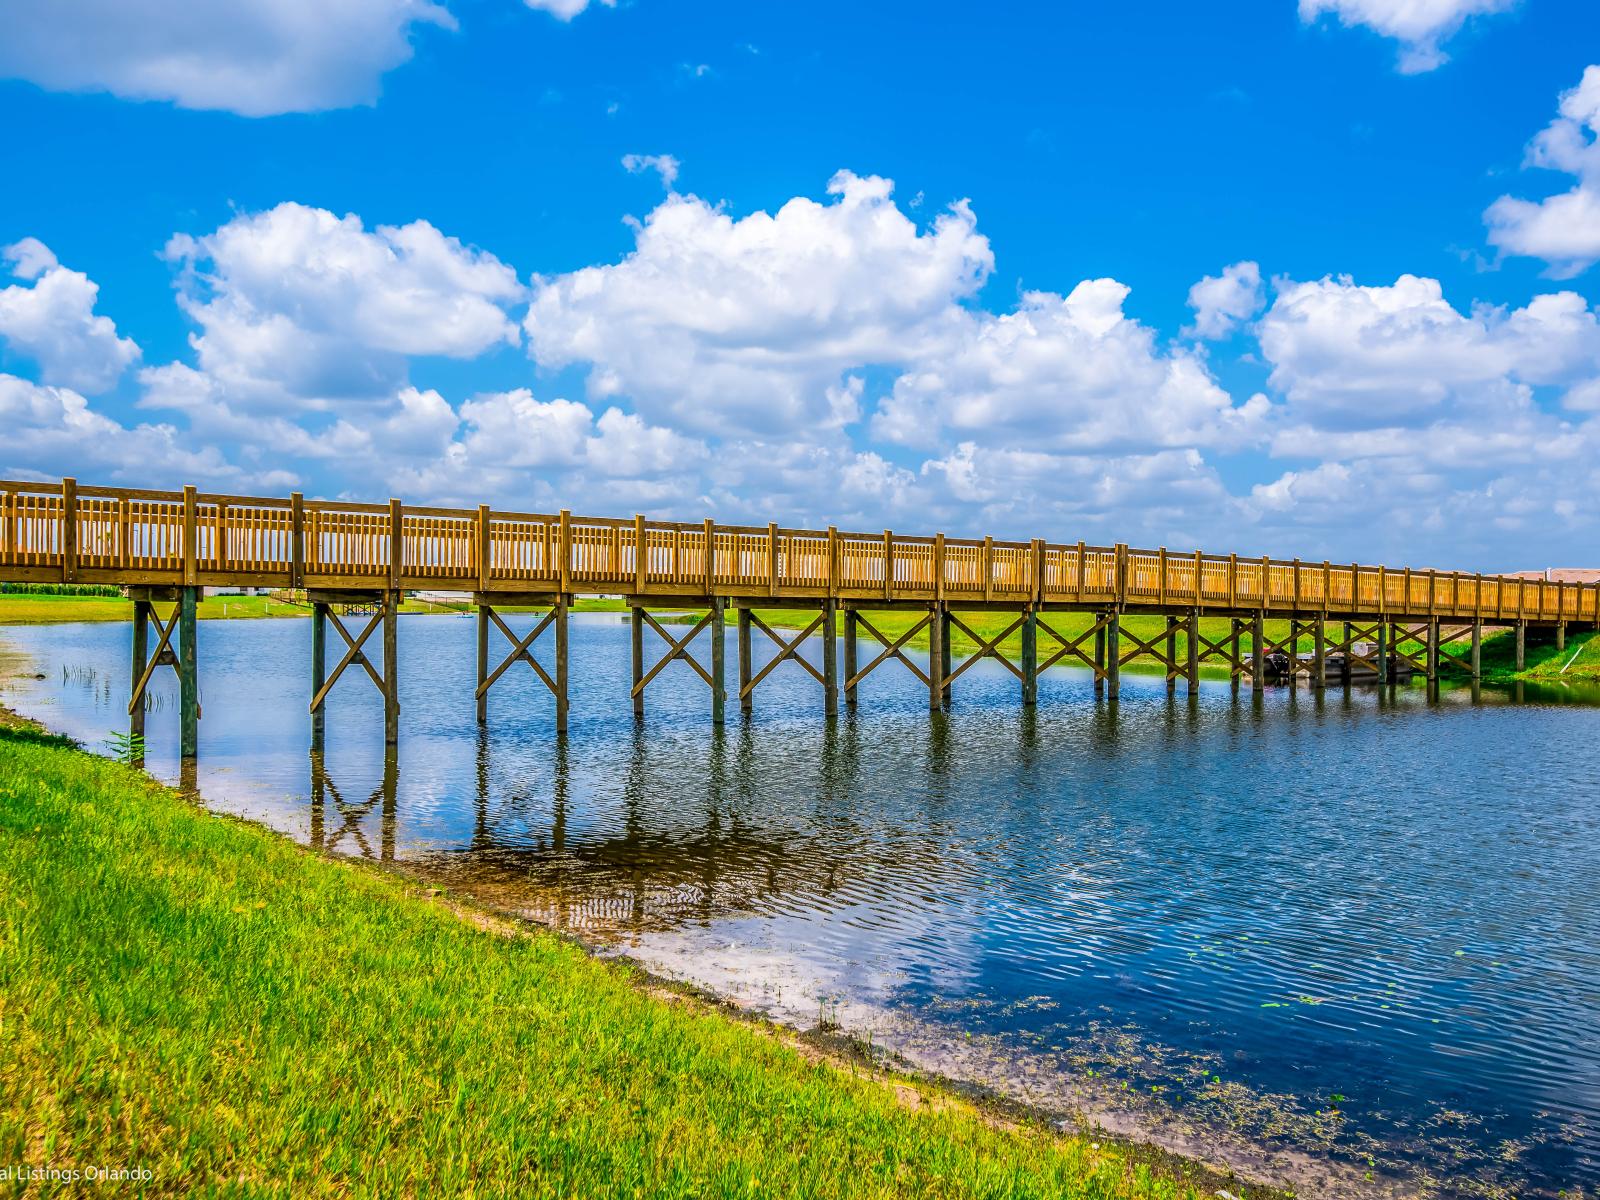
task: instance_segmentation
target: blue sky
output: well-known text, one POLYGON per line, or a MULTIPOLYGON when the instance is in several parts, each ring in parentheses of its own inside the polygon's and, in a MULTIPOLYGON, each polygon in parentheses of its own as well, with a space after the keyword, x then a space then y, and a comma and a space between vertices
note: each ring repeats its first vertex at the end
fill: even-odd
POLYGON ((1238 6, 1160 6, 746 5, 564 0, 218 0, 202 23, 173 3, 0 0, 11 37, 0 52, 0 120, 12 134, 12 184, 0 198, 0 378, 0 473, 139 484, 461 502, 1097 540, 1504 569, 1600 559, 1600 275, 1599 6, 1575 0, 1269 0, 1238 6))

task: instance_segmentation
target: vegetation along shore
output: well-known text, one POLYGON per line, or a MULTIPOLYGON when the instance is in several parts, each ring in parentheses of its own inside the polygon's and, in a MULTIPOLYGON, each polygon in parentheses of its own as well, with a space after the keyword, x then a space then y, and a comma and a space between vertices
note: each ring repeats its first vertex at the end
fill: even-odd
POLYGON ((987 1106, 731 1012, 541 930, 514 923, 393 873, 320 856, 264 828, 208 813, 129 766, 97 757, 8 714, 0 734, 0 924, 9 982, 0 999, 0 1152, 8 1164, 91 1163, 148 1172, 145 1194, 656 1196, 1014 1196, 1118 1198, 1277 1195, 1158 1152, 1085 1134, 1059 1134, 1037 1119, 987 1106))

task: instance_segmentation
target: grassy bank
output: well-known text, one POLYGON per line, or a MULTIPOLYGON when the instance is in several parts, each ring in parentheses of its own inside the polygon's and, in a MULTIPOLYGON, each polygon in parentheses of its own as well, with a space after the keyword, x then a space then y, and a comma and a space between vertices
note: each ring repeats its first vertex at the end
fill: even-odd
POLYGON ((98 1165, 148 1170, 150 1194, 657 1196, 952 1196, 1189 1197, 1243 1185, 1195 1175, 1200 1191, 1122 1149, 996 1121, 934 1090, 800 1053, 788 1035, 734 1019, 701 1002, 653 988, 628 968, 600 962, 554 936, 515 929, 395 876, 316 856, 259 827, 206 814, 140 774, 27 728, 0 729, 0 929, 7 982, 0 994, 0 1161, 37 1167, 98 1165))
MULTIPOLYGON (((1480 663, 1484 679, 1493 682, 1512 682, 1519 679, 1539 682, 1600 683, 1600 639, 1593 631, 1569 632, 1563 649, 1557 649, 1553 633, 1541 630, 1529 633, 1525 642, 1525 667, 1520 673, 1515 666, 1515 632, 1506 631, 1484 639, 1481 646, 1480 663)), ((1444 647, 1443 652, 1462 659, 1470 654, 1470 642, 1464 640, 1444 647)))

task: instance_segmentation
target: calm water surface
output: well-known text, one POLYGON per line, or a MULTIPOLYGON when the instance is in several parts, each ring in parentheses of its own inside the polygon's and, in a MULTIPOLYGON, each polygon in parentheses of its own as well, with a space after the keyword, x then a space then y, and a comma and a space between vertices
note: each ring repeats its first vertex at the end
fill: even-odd
MULTIPOLYGON (((386 765, 377 692, 353 670, 333 693, 325 765, 307 755, 309 623, 293 620, 200 623, 202 797, 337 853, 394 859, 500 905, 586 933, 643 961, 804 1025, 830 1019, 917 1062, 1062 1110, 1087 1109, 1108 1125, 1296 1181, 1302 1195, 1431 1189, 1439 1195, 1594 1195, 1600 1187, 1600 793, 1594 756, 1600 713, 1577 692, 1426 696, 1421 690, 1235 693, 1224 681, 1172 699, 1158 680, 1127 679, 1119 706, 1094 701, 1087 675, 1061 670, 1041 679, 1038 711, 1021 711, 1015 678, 988 663, 957 680, 954 711, 930 719, 925 690, 893 662, 862 684, 860 711, 826 724, 817 683, 788 663, 758 688, 755 717, 712 731, 705 685, 678 663, 652 684, 644 723, 629 712, 627 628, 620 619, 574 619, 572 734, 556 742, 548 693, 520 664, 495 686, 487 734, 473 721, 473 622, 447 616, 401 621, 403 744, 386 765)), ((126 724, 129 631, 111 624, 5 628, 0 640, 45 677, 9 680, 7 701, 92 745, 126 724)), ((176 682, 163 670, 149 721, 150 770, 176 778, 176 682)))

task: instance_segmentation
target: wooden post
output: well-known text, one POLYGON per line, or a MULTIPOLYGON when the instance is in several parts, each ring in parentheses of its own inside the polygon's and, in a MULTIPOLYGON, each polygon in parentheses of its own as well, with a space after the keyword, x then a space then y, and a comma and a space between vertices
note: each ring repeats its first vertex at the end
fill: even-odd
POLYGON ((1186 642, 1187 649, 1186 658, 1186 676, 1188 692, 1192 695, 1198 691, 1200 678, 1199 659, 1200 646, 1199 636, 1200 610, 1197 606, 1190 614, 1186 642))
POLYGON ((1252 690, 1261 693, 1264 689, 1264 614, 1260 609, 1252 614, 1251 622, 1252 652, 1251 664, 1252 690))
POLYGON ((1031 604, 1026 611, 1021 631, 1022 702, 1024 706, 1034 706, 1037 702, 1038 668, 1037 637, 1037 611, 1031 604))
POLYGON ((1519 672, 1525 669, 1526 625, 1525 620, 1519 619, 1515 626, 1515 669, 1519 672))
MULTIPOLYGON (((143 676, 149 657, 148 650, 149 619, 151 604, 145 600, 135 600, 133 609, 132 670, 130 682, 135 685, 143 676)), ((144 700, 142 696, 130 716, 130 736, 141 738, 145 735, 146 715, 144 700)))
POLYGON ((304 502, 302 492, 293 492, 290 498, 290 589, 300 589, 303 585, 305 558, 304 535, 304 502))
POLYGON ((1106 649, 1107 695, 1108 700, 1117 700, 1120 692, 1120 613, 1114 610, 1109 617, 1106 630, 1106 649))
POLYGON ((1107 632, 1100 616, 1096 614, 1097 627, 1094 640, 1094 653, 1095 671, 1092 690, 1097 697, 1105 692, 1105 676, 1107 669, 1107 632))
POLYGON ((198 536, 196 490, 193 485, 186 485, 183 491, 183 508, 181 537, 183 582, 187 587, 197 584, 198 568, 198 536))
MULTIPOLYGON (((632 697, 633 712, 636 717, 642 717, 644 710, 644 689, 639 686, 644 675, 643 654, 643 620, 640 608, 636 604, 629 607, 632 667, 632 685, 635 690, 632 697)), ((641 566, 640 573, 644 572, 641 566)))
POLYGON ((748 691, 752 674, 751 619, 749 609, 741 605, 737 610, 737 637, 738 679, 740 698, 740 707, 743 712, 753 711, 753 691, 748 691))
POLYGON ((385 745, 395 745, 398 741, 400 707, 398 683, 398 612, 401 601, 401 592, 391 589, 384 595, 382 628, 384 669, 385 745))
POLYGON ((1472 626, 1471 645, 1471 677, 1475 682, 1481 680, 1481 641, 1482 621, 1475 618, 1472 626))
POLYGON ((844 612, 843 665, 845 702, 848 707, 854 708, 858 700, 858 684, 854 682, 858 667, 857 626, 858 616, 854 608, 846 608, 844 612))
POLYGON ((1240 664, 1242 641, 1242 621, 1236 617, 1230 619, 1230 683, 1236 690, 1239 686, 1241 681, 1242 668, 1240 664))
POLYGON ((1312 624, 1313 644, 1313 656, 1312 679, 1314 690, 1324 690, 1326 686, 1326 623, 1323 615, 1320 611, 1314 616, 1312 624))
POLYGON ((61 575, 63 582, 74 582, 77 576, 78 544, 78 530, 77 525, 78 501, 76 479, 69 477, 63 479, 62 486, 63 504, 60 546, 61 552, 61 575))
POLYGON ((945 623, 942 618, 942 606, 936 603, 931 606, 929 667, 930 710, 937 711, 942 708, 944 696, 945 623))
POLYGON ((1388 649, 1390 642, 1388 621, 1380 617, 1376 627, 1375 668, 1379 685, 1389 682, 1390 666, 1388 649))
POLYGON ((488 658, 489 638, 489 606, 480 603, 477 614, 476 645, 476 685, 479 690, 476 699, 476 718, 479 725, 486 724, 487 714, 488 691, 484 686, 489 670, 488 658))
MULTIPOLYGON (((1165 640, 1165 655, 1164 674, 1166 678, 1166 686, 1169 693, 1175 692, 1176 684, 1176 677, 1173 665, 1176 661, 1176 634, 1177 618, 1169 614, 1165 619, 1166 623, 1165 640)), ((1162 563, 1163 567, 1163 579, 1162 592, 1165 593, 1165 556, 1163 551, 1162 563)))
MULTIPOLYGON (((634 524, 635 585, 633 590, 637 596, 645 591, 647 579, 648 551, 645 519, 642 514, 636 514, 634 524)), ((636 639, 641 621, 636 610, 632 610, 634 614, 634 625, 636 639)), ((642 711, 640 700, 636 699, 636 711, 642 711)), ((636 672, 635 683, 638 677, 636 672)))
POLYGON ((1555 637, 1555 648, 1558 653, 1563 652, 1565 648, 1565 637, 1566 625, 1564 621, 1559 621, 1556 626, 1555 637))
POLYGON ((399 593, 403 568, 404 545, 403 540, 403 508, 400 500, 392 498, 390 502, 390 549, 388 573, 389 579, 388 590, 393 593, 399 593))
MULTIPOLYGON (((311 693, 314 698, 322 692, 326 679, 326 630, 328 607, 325 603, 313 603, 312 628, 311 693)), ((325 749, 326 703, 325 699, 323 703, 311 711, 311 730, 312 750, 319 754, 325 749)))
MULTIPOLYGON (((951 675, 952 667, 952 641, 950 617, 948 609, 941 606, 941 620, 942 624, 941 643, 941 667, 944 679, 948 681, 951 675)), ((945 684, 947 696, 950 683, 945 684)))
MULTIPOLYGON (((1437 681, 1440 649, 1440 623, 1437 617, 1429 617, 1427 624, 1427 637, 1425 662, 1428 682, 1437 681)), ((1430 572, 1430 592, 1433 585, 1430 572)))
POLYGON ((722 725, 725 719, 725 643, 726 639, 725 602, 721 597, 711 597, 710 602, 711 612, 710 633, 711 637, 712 713, 713 724, 722 725))
POLYGON ((569 510, 564 509, 559 512, 559 542, 558 587, 560 594, 565 595, 570 592, 571 552, 571 518, 569 510))
POLYGON ((555 629, 555 730, 558 735, 564 735, 568 728, 569 690, 569 620, 570 603, 568 595, 561 595, 556 602, 555 629))
POLYGON ((200 715, 197 669, 197 646, 196 639, 198 587, 186 586, 181 589, 178 614, 180 643, 178 652, 180 684, 180 758, 195 759, 198 752, 198 722, 200 715))
POLYGON ((830 717, 836 716, 838 711, 837 605, 837 601, 831 598, 823 601, 823 625, 822 634, 825 714, 830 717))

